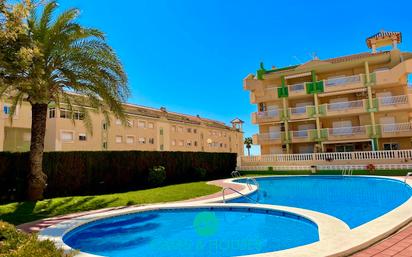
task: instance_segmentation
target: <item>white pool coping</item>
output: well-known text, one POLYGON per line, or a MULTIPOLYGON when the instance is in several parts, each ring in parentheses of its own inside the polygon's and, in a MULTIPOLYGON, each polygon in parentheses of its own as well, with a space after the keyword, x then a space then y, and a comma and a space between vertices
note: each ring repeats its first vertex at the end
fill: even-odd
MULTIPOLYGON (((223 200, 221 196, 210 199, 199 200, 191 202, 162 204, 157 204, 110 211, 103 213, 92 214, 76 218, 59 223, 42 230, 39 234, 39 238, 52 240, 57 246, 69 251, 73 249, 64 243, 62 239, 64 234, 77 227, 92 221, 100 219, 137 212, 161 209, 180 208, 201 208, 214 207, 219 208, 240 207, 276 210, 293 213, 304 217, 312 221, 317 224, 319 233, 319 241, 311 244, 274 252, 246 255, 250 257, 321 257, 326 256, 335 257, 346 256, 363 249, 372 244, 385 238, 407 224, 412 220, 412 196, 404 203, 393 210, 371 221, 351 230, 346 223, 335 217, 322 213, 299 208, 295 208, 283 206, 260 204, 228 203, 215 203, 223 200)), ((245 194, 252 194, 257 188, 253 186, 251 191, 246 187, 239 192, 245 194)), ((96 255, 80 252, 75 257, 98 257, 96 255)), ((226 198, 229 200, 240 197, 240 196, 233 194, 226 198)), ((230 183, 238 183, 232 181, 236 179, 228 179, 223 182, 230 183)), ((390 177, 370 176, 361 176, 363 177, 388 178, 390 177)), ((412 182, 412 178, 406 182, 411 186, 412 182)), ((390 179, 401 180, 401 178, 391 178, 390 179)))

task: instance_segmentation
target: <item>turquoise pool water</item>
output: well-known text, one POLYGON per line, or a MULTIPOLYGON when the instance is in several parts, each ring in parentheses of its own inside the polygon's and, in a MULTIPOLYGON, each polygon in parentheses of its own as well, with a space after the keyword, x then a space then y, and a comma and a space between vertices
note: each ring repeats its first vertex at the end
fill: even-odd
MULTIPOLYGON (((337 176, 295 176, 291 177, 279 177, 257 178, 260 185, 260 191, 251 196, 255 199, 259 197, 259 203, 288 206, 302 208, 316 211, 328 214, 336 217, 347 223, 350 228, 354 228, 370 221, 394 209, 409 199, 412 195, 412 188, 408 185, 400 181, 386 178, 337 176)), ((230 202, 247 202, 248 200, 244 198, 240 198, 230 202)), ((245 182, 241 178, 238 182, 245 182)))
POLYGON ((73 248, 89 253, 111 257, 137 256, 142 257, 152 256, 159 257, 188 257, 197 256, 206 257, 218 256, 222 257, 229 256, 235 256, 274 251, 295 247, 319 241, 318 230, 316 224, 300 216, 279 211, 270 211, 246 208, 225 208, 205 208, 160 210, 131 214, 109 218, 93 222, 82 226, 71 231, 63 237, 63 241, 73 248))

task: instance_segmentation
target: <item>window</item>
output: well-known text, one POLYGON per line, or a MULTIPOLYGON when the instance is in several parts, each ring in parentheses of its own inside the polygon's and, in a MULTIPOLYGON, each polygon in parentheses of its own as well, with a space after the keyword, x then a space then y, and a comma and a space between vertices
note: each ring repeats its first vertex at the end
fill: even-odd
POLYGON ((171 129, 172 132, 176 132, 176 126, 172 126, 171 129))
POLYGON ((191 128, 187 128, 187 132, 190 133, 191 133, 192 129, 191 128))
POLYGON ((73 142, 74 137, 74 133, 69 131, 65 131, 61 132, 61 140, 64 142, 73 142))
POLYGON ((104 148, 102 149, 107 149, 108 147, 108 146, 107 142, 103 142, 102 147, 104 148))
POLYGON ((105 121, 102 126, 103 130, 107 130, 108 126, 108 125, 105 121))
POLYGON ((84 133, 79 133, 79 141, 86 141, 87 139, 86 134, 84 133))
POLYGON ((197 129, 193 129, 193 133, 197 134, 195 133, 197 133, 197 129))
POLYGON ((11 106, 8 105, 4 105, 3 107, 3 111, 5 115, 9 115, 11 112, 11 106))
POLYGON ((144 121, 139 120, 137 126, 138 124, 138 128, 145 128, 146 126, 146 122, 144 121))
POLYGON ((183 132, 183 127, 179 127, 181 126, 177 127, 177 131, 179 132, 183 132))
POLYGON ((154 144, 154 138, 149 138, 148 142, 149 140, 149 144, 154 144))
POLYGON ((179 140, 179 146, 184 146, 184 140, 179 140))
POLYGON ((49 118, 55 118, 56 113, 56 109, 54 108, 50 108, 49 111, 49 118))
POLYGON ((220 148, 223 148, 223 143, 220 143, 220 148))
POLYGON ((133 127, 133 121, 129 120, 127 120, 127 127, 133 127))
POLYGON ((152 122, 148 122, 147 126, 149 129, 153 129, 154 127, 154 123, 152 122))
POLYGON ((175 146, 176 144, 176 140, 172 140, 171 144, 173 145, 171 146, 175 146))
POLYGON ((138 142, 140 144, 145 144, 146 143, 146 139, 143 137, 139 137, 138 142))
POLYGON ((384 150, 399 150, 400 148, 400 147, 399 143, 385 143, 384 145, 383 143, 384 150))
POLYGON ((84 120, 84 112, 78 111, 74 111, 73 116, 74 119, 77 120, 84 120))
POLYGON ((197 141, 194 141, 194 145, 196 148, 197 144, 197 141))
POLYGON ((163 151, 164 149, 164 145, 162 143, 160 146, 160 150, 163 151))
POLYGON ((123 139, 123 137, 121 136, 116 136, 115 138, 115 142, 118 143, 122 143, 123 139))
POLYGON ((192 146, 192 141, 191 140, 187 140, 187 146, 192 146))
POLYGON ((129 144, 133 144, 134 142, 134 136, 127 136, 126 139, 126 143, 129 144))
POLYGON ((121 125, 121 123, 122 123, 120 119, 116 119, 115 125, 116 124, 117 125, 121 125))
POLYGON ((60 109, 60 118, 72 119, 71 118, 71 114, 69 110, 65 109, 60 109))
POLYGON ((160 132, 159 130, 161 136, 162 134, 163 136, 163 128, 160 128, 160 132))

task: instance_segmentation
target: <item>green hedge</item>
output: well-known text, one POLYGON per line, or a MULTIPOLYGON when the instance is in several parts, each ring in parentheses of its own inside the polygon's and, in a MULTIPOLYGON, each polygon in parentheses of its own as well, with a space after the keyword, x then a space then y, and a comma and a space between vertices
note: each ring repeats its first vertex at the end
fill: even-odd
MULTIPOLYGON (((164 184, 174 184, 201 180, 208 180, 228 177, 236 166, 236 154, 230 153, 179 152, 118 151, 82 152, 49 152, 44 155, 43 168, 48 177, 47 186, 45 194, 47 198, 63 196, 103 194, 107 193, 122 192, 139 189, 150 188, 148 181, 149 170, 155 166, 163 166, 166 170, 166 179, 164 184), (199 176, 199 170, 205 170, 204 178, 199 176)), ((25 190, 28 167, 28 153, 14 153, 0 152, 0 201, 10 201, 23 200, 26 194, 25 190)))

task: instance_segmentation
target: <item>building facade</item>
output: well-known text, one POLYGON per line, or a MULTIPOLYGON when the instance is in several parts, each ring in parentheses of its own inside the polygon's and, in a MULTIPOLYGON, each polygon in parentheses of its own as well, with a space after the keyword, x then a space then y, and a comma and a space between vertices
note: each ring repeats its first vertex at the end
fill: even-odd
POLYGON ((260 145, 262 154, 280 154, 365 151, 411 149, 412 128, 411 124, 412 112, 412 92, 408 85, 408 77, 412 70, 412 53, 400 51, 397 46, 401 41, 401 33, 381 31, 365 40, 371 51, 363 53, 323 60, 316 58, 304 64, 267 70, 262 64, 256 75, 250 74, 244 80, 244 89, 250 91, 250 102, 256 104, 257 110, 252 116, 252 123, 259 125, 259 133, 253 136, 254 144, 260 145), (391 48, 387 51, 376 51, 382 47, 391 48))
MULTIPOLYGON (((163 108, 157 109, 128 104, 123 104, 127 118, 127 124, 123 124, 120 120, 112 118, 109 125, 102 113, 88 112, 92 125, 92 131, 87 130, 84 121, 84 112, 75 110, 71 112, 63 108, 57 108, 50 105, 48 112, 45 141, 45 151, 97 151, 104 150, 115 151, 132 150, 155 151, 180 151, 229 152, 236 153, 243 156, 243 142, 242 121, 238 119, 232 120, 232 126, 228 126, 221 122, 200 117, 170 112, 163 108)), ((28 151, 30 147, 31 125, 31 107, 29 103, 24 103, 18 107, 14 115, 10 118, 11 104, 3 100, 0 104, 1 111, 0 128, 0 151, 28 151)))

